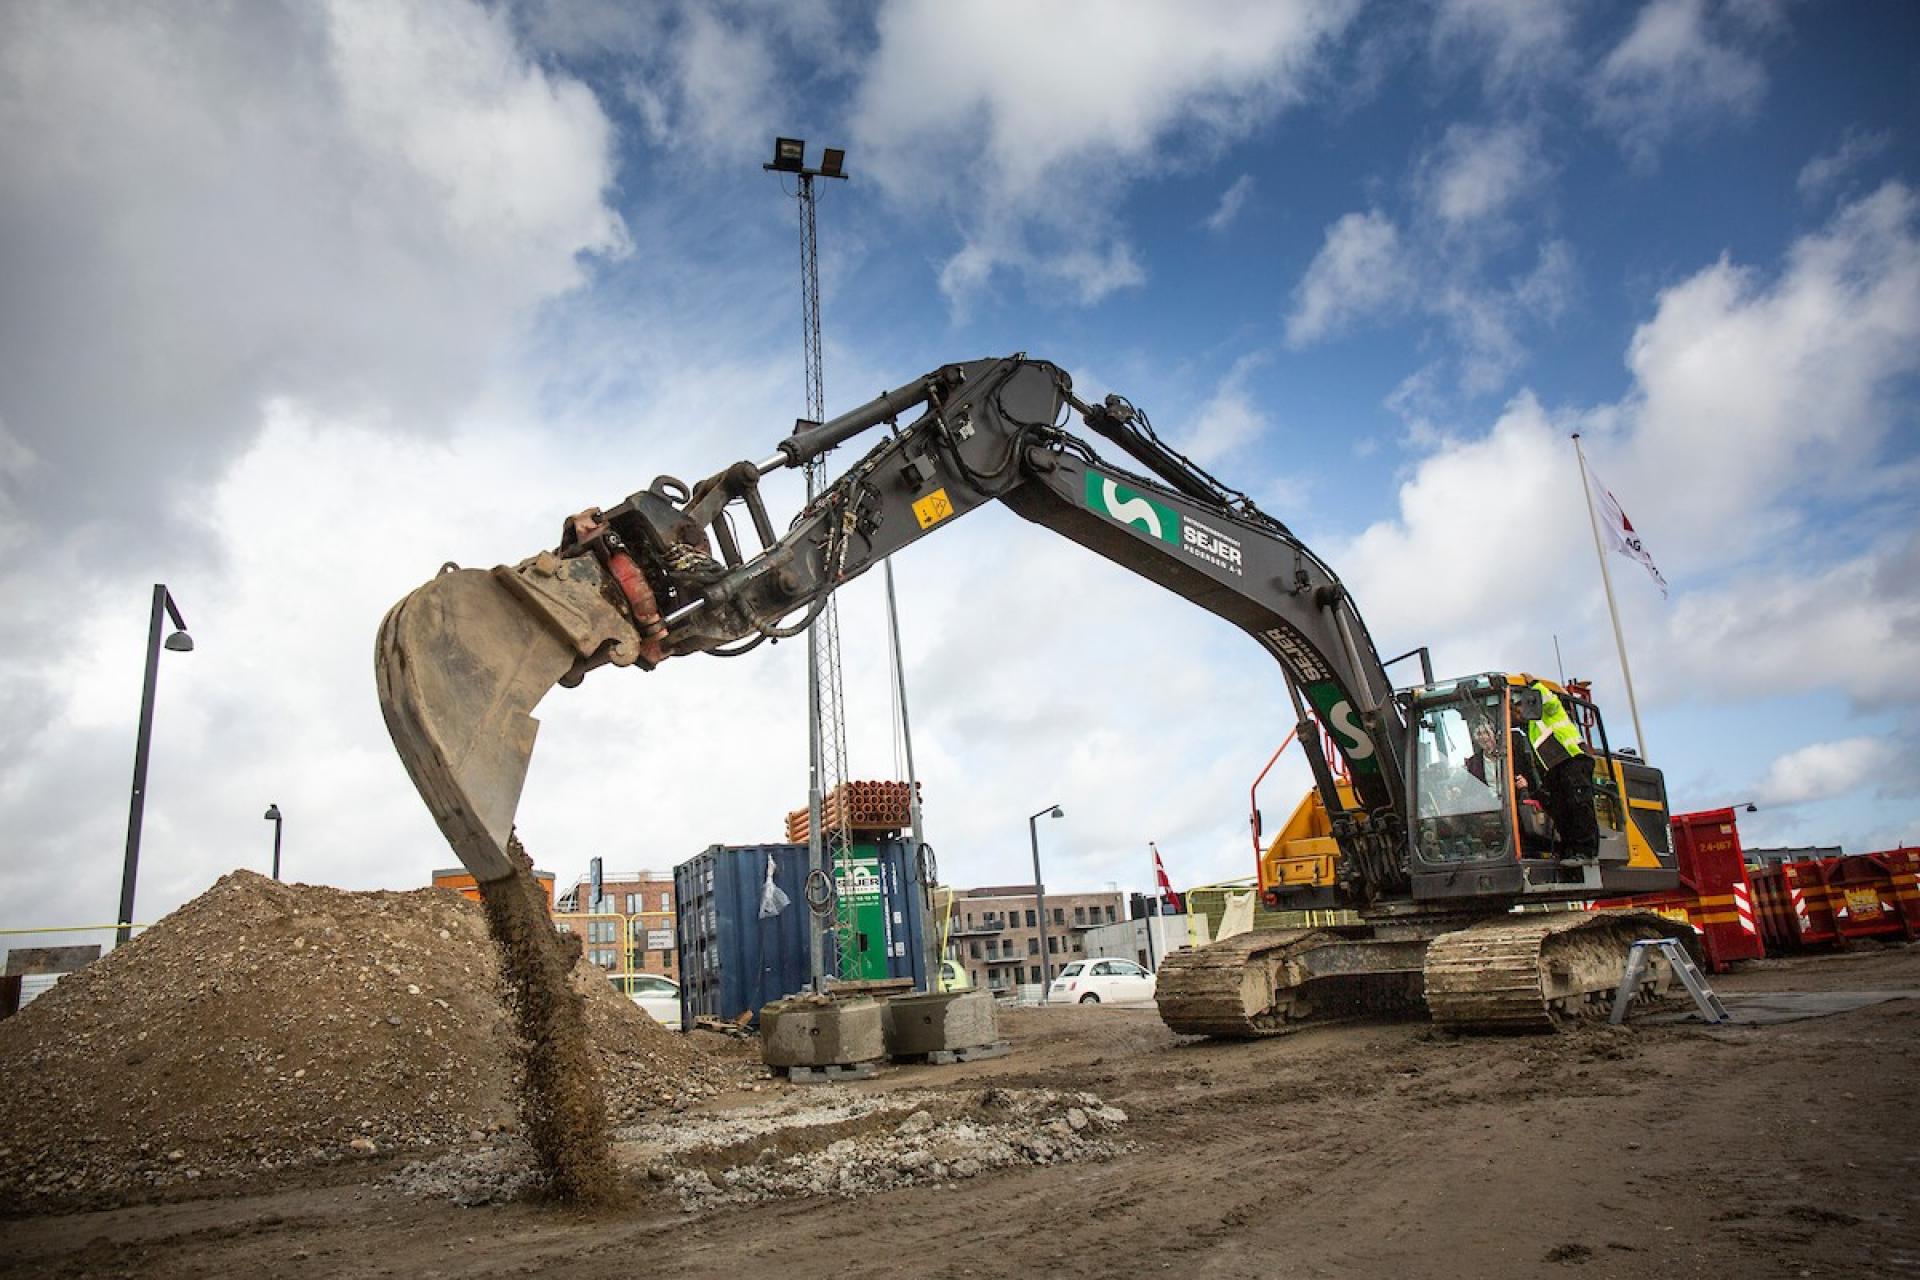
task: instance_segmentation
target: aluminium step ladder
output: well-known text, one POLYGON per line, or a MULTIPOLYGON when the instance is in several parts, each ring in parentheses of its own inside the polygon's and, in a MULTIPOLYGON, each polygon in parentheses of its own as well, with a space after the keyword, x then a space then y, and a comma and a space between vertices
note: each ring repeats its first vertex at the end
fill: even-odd
POLYGON ((1716 1025, 1733 1022, 1733 1016, 1713 991, 1678 938, 1661 938, 1634 942, 1630 948, 1622 979, 1616 991, 1610 1018, 1611 1025, 1624 1024, 1634 994, 1655 952, 1663 956, 1693 1000, 1705 1022, 1716 1025))

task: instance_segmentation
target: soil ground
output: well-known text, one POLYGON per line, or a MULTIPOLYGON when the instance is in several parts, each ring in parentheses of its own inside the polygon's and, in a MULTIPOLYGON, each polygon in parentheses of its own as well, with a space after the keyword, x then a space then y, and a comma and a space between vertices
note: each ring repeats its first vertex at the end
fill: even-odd
POLYGON ((696 1209, 662 1173, 620 1207, 577 1211, 521 1198, 466 1209, 397 1178, 398 1162, 377 1158, 269 1192, 0 1219, 0 1276, 447 1276, 529 1275, 1032 1276, 1077 1275, 1477 1277, 1574 1274, 1629 1277, 1912 1276, 1920 1272, 1920 946, 1757 964, 1714 981, 1721 992, 1900 991, 1911 996, 1823 1017, 1762 1026, 1636 1025, 1513 1039, 1451 1037, 1418 1022, 1328 1027, 1252 1044, 1180 1041, 1149 1010, 1060 1008, 1006 1011, 1011 1056, 955 1067, 894 1067, 872 1082, 807 1089, 771 1082, 692 1105, 686 1122, 759 1132, 758 1142, 790 1151, 792 1130, 767 1138, 767 1108, 834 1110, 828 1137, 915 1109, 1083 1091, 1128 1114, 1094 1149, 1066 1163, 1023 1164, 853 1197, 826 1193, 696 1209))

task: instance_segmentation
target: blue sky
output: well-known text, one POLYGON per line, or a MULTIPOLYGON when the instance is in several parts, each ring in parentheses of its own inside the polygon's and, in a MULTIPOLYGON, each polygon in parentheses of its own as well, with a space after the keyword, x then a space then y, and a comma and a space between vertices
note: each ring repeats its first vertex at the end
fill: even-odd
MULTIPOLYGON (((381 610, 444 561, 507 562, 550 544, 564 513, 765 452, 801 409, 795 202, 762 164, 777 133, 846 148, 852 180, 823 191, 820 231, 829 411, 950 360, 1024 349, 1147 408, 1160 430, 1290 524, 1348 580, 1384 651, 1430 643, 1442 670, 1553 669, 1556 635, 1571 673, 1594 678, 1617 740, 1631 735, 1568 436, 1577 429, 1673 587, 1668 600, 1626 559, 1612 560, 1649 742, 1679 810, 1753 799, 1747 840, 1877 847, 1920 840, 1916 367, 1920 362, 1920 170, 1912 76, 1920 19, 1911 5, 1652 0, 1646 3, 653 5, 336 2, 172 11, 106 4, 14 4, 0 18, 0 521, 8 615, 0 620, 0 924, 80 923, 110 914, 117 888, 148 588, 168 581, 196 631, 194 655, 165 655, 139 915, 151 919, 236 865, 265 866, 269 800, 286 812, 289 874, 350 887, 411 887, 449 858, 384 740, 367 657, 381 610)), ((963 883, 1025 879, 1025 814, 1051 802, 1049 881, 1143 886, 1151 838, 1180 882, 1246 874, 1245 788, 1287 727, 1279 673, 1244 637, 1000 511, 901 556, 904 647, 932 840, 963 883)), ((803 661, 796 644, 743 663, 677 662, 651 675, 608 672, 550 704, 521 819, 530 847, 565 879, 598 851, 619 867, 666 867, 709 843, 769 840, 804 793, 803 661)), ((877 581, 841 592, 856 772, 895 771, 877 581)), ((1305 787, 1297 761, 1269 782, 1269 813, 1305 787)))

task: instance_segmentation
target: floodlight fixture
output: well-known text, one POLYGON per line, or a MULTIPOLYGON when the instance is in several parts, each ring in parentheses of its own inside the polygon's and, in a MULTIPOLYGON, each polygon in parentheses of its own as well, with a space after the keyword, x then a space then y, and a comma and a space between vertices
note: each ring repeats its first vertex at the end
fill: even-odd
POLYGON ((764 168, 789 172, 801 172, 804 168, 804 158, 805 142, 801 139, 776 136, 773 161, 764 168))

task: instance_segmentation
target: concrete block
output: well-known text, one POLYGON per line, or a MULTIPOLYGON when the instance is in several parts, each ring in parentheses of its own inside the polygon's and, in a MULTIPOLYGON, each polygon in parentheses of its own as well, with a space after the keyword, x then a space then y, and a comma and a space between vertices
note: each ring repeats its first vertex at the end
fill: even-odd
POLYGON ((762 1008, 760 1016, 763 1062, 772 1067, 818 1067, 866 1062, 883 1057, 886 1051, 883 1024, 883 1005, 870 999, 835 1001, 809 995, 774 1002, 762 1008))
POLYGON ((894 1057, 914 1057, 992 1044, 998 1041, 996 1004, 991 994, 983 989, 958 992, 934 993, 895 997, 886 1005, 885 1028, 886 1053, 894 1057))

